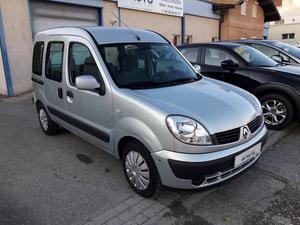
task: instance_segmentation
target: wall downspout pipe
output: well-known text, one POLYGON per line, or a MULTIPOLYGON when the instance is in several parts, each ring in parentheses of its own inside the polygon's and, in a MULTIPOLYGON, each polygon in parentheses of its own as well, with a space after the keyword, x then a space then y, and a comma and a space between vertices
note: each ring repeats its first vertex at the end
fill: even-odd
POLYGON ((14 95, 13 86, 12 82, 10 69, 8 57, 6 45, 5 40, 4 29, 2 15, 1 8, 0 11, 0 45, 2 56, 4 70, 6 83, 7 91, 7 95, 11 97, 12 96, 14 95))

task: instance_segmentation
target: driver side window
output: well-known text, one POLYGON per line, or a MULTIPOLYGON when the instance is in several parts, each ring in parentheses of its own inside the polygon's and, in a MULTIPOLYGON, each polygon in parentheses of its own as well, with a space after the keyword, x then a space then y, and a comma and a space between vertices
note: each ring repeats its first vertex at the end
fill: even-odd
POLYGON ((226 60, 232 60, 233 62, 238 64, 238 60, 237 60, 232 56, 224 50, 220 49, 207 47, 205 51, 205 65, 212 66, 214 66, 221 67, 221 63, 226 60))
POLYGON ((101 82, 99 69, 98 68, 94 59, 91 53, 88 48, 84 45, 80 43, 77 43, 73 42, 75 43, 70 43, 69 52, 69 80, 70 82, 74 87, 75 83, 76 77, 84 75, 90 75, 94 77, 98 82, 99 83, 101 82))

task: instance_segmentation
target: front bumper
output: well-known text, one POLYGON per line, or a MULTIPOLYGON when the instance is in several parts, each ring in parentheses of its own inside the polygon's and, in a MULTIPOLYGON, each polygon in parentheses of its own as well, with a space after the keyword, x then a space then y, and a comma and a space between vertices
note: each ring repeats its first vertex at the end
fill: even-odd
POLYGON ((252 158, 237 167, 234 167, 234 160, 235 156, 260 143, 265 144, 267 137, 267 129, 264 125, 257 135, 247 142, 237 146, 227 149, 210 153, 196 154, 179 153, 166 150, 159 151, 152 154, 160 175, 162 185, 174 188, 183 189, 195 189, 202 188, 216 184, 226 180, 236 175, 249 167, 257 161, 260 155, 252 158))

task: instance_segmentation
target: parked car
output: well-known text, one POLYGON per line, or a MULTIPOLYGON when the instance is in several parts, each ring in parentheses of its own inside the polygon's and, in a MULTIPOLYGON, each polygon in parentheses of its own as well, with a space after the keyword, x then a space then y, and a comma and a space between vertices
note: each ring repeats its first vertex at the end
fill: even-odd
POLYGON ((125 176, 132 189, 142 196, 149 197, 153 195, 159 184, 175 188, 190 189, 202 188, 219 183, 232 177, 249 167, 259 158, 262 147, 266 139, 267 129, 264 124, 260 102, 252 94, 231 85, 202 76, 195 71, 193 67, 165 38, 154 32, 123 28, 89 27, 91 28, 60 28, 44 31, 36 35, 34 45, 32 77, 35 103, 41 128, 46 135, 53 135, 59 133, 59 127, 63 127, 117 157, 121 159, 125 176))
POLYGON ((234 41, 241 44, 243 44, 248 45, 260 51, 277 62, 283 64, 291 65, 300 66, 300 49, 296 47, 279 41, 273 40, 253 40, 249 39, 251 40, 244 40, 234 41))
POLYGON ((214 43, 192 44, 178 47, 181 52, 192 64, 196 64, 201 66, 201 74, 213 78, 238 86, 252 93, 259 98, 262 105, 263 113, 267 126, 271 129, 279 130, 284 128, 299 116, 300 104, 300 68, 293 66, 283 66, 271 59, 252 47, 236 43, 222 42, 214 43))

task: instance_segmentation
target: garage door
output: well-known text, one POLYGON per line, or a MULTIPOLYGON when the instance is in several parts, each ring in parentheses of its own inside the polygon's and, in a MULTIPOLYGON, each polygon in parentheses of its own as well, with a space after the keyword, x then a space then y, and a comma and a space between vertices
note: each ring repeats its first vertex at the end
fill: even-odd
POLYGON ((31 2, 32 29, 34 34, 40 31, 47 29, 56 27, 69 26, 95 26, 99 25, 99 12, 98 8, 94 8, 82 6, 76 6, 67 4, 32 1, 31 2))

